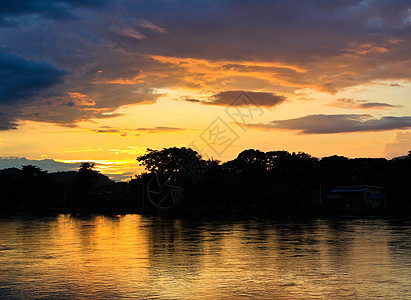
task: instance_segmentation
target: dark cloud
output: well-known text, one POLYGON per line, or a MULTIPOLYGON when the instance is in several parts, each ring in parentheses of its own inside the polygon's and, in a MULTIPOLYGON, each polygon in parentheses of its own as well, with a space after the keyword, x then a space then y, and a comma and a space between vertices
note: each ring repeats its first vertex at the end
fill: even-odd
POLYGON ((15 119, 1 112, 0 113, 0 131, 12 129, 17 129, 18 124, 13 120, 15 119))
POLYGON ((3 122, 0 118, 0 131, 8 130, 13 129, 17 129, 18 125, 17 123, 13 122, 3 122))
POLYGON ((341 114, 331 115, 319 114, 317 115, 309 115, 302 117, 293 119, 281 120, 276 120, 266 124, 248 124, 247 127, 261 129, 282 129, 299 131, 300 134, 325 134, 338 133, 361 132, 382 131, 411 128, 411 116, 396 117, 390 116, 386 116, 379 119, 375 118, 367 114, 341 114))
POLYGON ((96 130, 96 132, 101 133, 119 133, 120 131, 116 129, 98 129, 100 130, 96 130))
POLYGON ((183 99, 189 102, 205 104, 206 105, 229 106, 253 106, 272 107, 277 105, 285 101, 287 97, 277 95, 273 93, 262 92, 242 91, 224 91, 226 92, 221 92, 210 97, 208 101, 204 101, 188 98, 183 99), (242 99, 238 99, 241 95, 245 95, 242 99))
POLYGON ((123 19, 118 19, 109 27, 109 31, 121 36, 139 40, 140 39, 147 38, 149 34, 156 33, 166 33, 167 31, 163 28, 152 23, 144 19, 139 19, 121 18, 123 19))
POLYGON ((99 129, 93 130, 98 133, 116 134, 117 134, 122 137, 126 137, 128 135, 129 129, 119 129, 109 126, 100 126, 99 129))
POLYGON ((74 17, 73 10, 77 7, 92 7, 101 6, 106 0, 56 0, 52 1, 46 0, 26 0, 22 1, 10 0, 2 0, 0 3, 0 26, 17 26, 22 20, 19 18, 26 16, 31 18, 35 17, 53 19, 69 19, 74 17))
POLYGON ((366 38, 365 43, 374 37, 365 35, 371 33, 392 31, 406 27, 403 20, 406 19, 409 1, 392 2, 386 1, 312 1, 213 1, 211 6, 209 2, 189 1, 159 1, 127 3, 127 16, 135 15, 144 16, 153 22, 162 24, 171 34, 166 38, 160 37, 152 42, 159 47, 152 48, 153 43, 147 44, 134 41, 145 50, 164 55, 176 54, 180 57, 198 57, 214 59, 230 58, 234 60, 252 57, 271 58, 310 61, 316 56, 321 57, 345 53, 344 47, 357 37, 366 38), (300 56, 292 58, 296 53, 300 56))
POLYGON ((140 131, 144 131, 148 133, 154 133, 171 132, 184 130, 184 128, 171 127, 161 126, 156 126, 158 127, 146 128, 138 128, 135 130, 140 131))
MULTIPOLYGON (((129 134, 127 133, 135 132, 143 132, 151 134, 154 133, 174 132, 179 131, 186 130, 183 128, 172 127, 162 126, 153 127, 141 128, 132 129, 128 128, 116 128, 109 126, 100 126, 99 129, 94 130, 95 132, 100 133, 112 133, 117 134, 123 137, 127 136, 129 134)), ((137 133, 133 135, 138 136, 141 134, 137 133)))
POLYGON ((203 103, 203 101, 196 99, 186 97, 182 99, 185 101, 195 103, 203 103))
POLYGON ((392 105, 387 103, 377 102, 370 102, 366 100, 356 100, 348 98, 342 98, 334 101, 328 104, 331 106, 343 108, 360 109, 381 109, 400 108, 404 106, 398 105, 392 105))
POLYGON ((68 72, 47 62, 39 60, 30 60, 18 55, 4 51, 4 49, 0 49, 0 130, 17 129, 19 119, 27 120, 34 116, 34 117, 40 120, 46 120, 48 119, 38 118, 41 114, 46 115, 50 113, 46 110, 40 108, 38 112, 27 108, 45 98, 54 97, 60 93, 49 92, 61 83, 68 72))
POLYGON ((145 104, 154 103, 161 94, 154 93, 152 89, 145 87, 139 87, 135 85, 126 85, 111 83, 103 83, 93 84, 89 82, 95 78, 90 78, 88 82, 82 82, 82 77, 64 70, 42 60, 31 60, 15 54, 0 49, 0 110, 3 114, 0 118, 0 130, 16 128, 18 120, 28 120, 54 123, 66 126, 74 126, 79 121, 97 118, 112 118, 122 115, 114 112, 117 108, 123 105, 140 103, 145 104))
POLYGON ((368 102, 364 103, 360 103, 355 106, 356 107, 364 109, 383 109, 392 108, 401 107, 403 106, 390 105, 392 104, 377 102, 368 102))
POLYGON ((44 61, 36 61, 28 60, 18 55, 5 52, 0 49, 0 105, 5 104, 12 104, 18 101, 27 100, 32 100, 39 92, 43 91, 52 86, 63 81, 63 77, 68 73, 64 70, 60 69, 44 61))

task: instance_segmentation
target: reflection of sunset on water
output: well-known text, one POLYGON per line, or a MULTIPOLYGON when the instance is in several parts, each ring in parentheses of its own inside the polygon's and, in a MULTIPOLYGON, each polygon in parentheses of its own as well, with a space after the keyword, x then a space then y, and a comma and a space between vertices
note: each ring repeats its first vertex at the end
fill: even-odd
POLYGON ((312 297, 341 298, 358 299, 371 295, 392 299, 406 292, 411 276, 407 263, 410 247, 407 237, 410 230, 395 221, 372 219, 319 219, 302 222, 290 222, 243 220, 233 221, 227 220, 205 221, 190 219, 172 219, 160 217, 131 215, 110 217, 98 216, 79 217, 60 214, 57 218, 13 218, 0 221, 1 242, 0 257, 2 262, 0 280, 7 289, 3 290, 24 298, 30 295, 70 298, 75 297, 118 298, 122 297, 191 299, 198 298, 219 299, 229 297, 250 297, 290 299, 304 299, 312 297), (18 290, 13 286, 13 282, 20 282, 18 290))

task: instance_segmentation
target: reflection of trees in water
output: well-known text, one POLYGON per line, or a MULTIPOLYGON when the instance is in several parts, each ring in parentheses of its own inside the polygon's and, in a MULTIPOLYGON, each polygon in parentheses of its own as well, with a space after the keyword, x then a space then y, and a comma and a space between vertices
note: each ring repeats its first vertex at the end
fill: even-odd
POLYGON ((23 252, 25 258, 41 256, 41 251, 45 249, 43 247, 52 241, 52 237, 56 236, 56 229, 58 226, 56 222, 59 216, 51 216, 44 218, 40 218, 29 216, 14 217, 8 218, 8 222, 1 224, 4 231, 7 232, 7 235, 2 235, 3 243, 11 245, 18 245, 23 252))
POLYGON ((217 257, 223 250, 224 239, 229 233, 233 226, 225 221, 205 221, 187 218, 177 219, 155 216, 157 217, 145 217, 150 224, 147 228, 149 251, 149 255, 152 261, 153 268, 152 273, 157 275, 163 273, 178 279, 187 279, 187 276, 195 278, 201 270, 205 262, 203 258, 207 255, 214 255, 217 257))
POLYGON ((334 232, 329 230, 328 225, 321 219, 288 219, 274 225, 278 255, 277 260, 278 266, 280 270, 289 270, 289 272, 313 272, 320 269, 326 264, 329 258, 333 259, 335 258, 340 261, 345 257, 344 252, 346 251, 347 243, 338 246, 338 242, 334 242, 336 237, 334 232), (341 248, 333 249, 334 246, 341 248))
POLYGON ((387 220, 387 226, 390 232, 389 241, 388 245, 390 250, 395 260, 398 256, 398 259, 401 254, 406 254, 411 258, 411 239, 409 238, 411 235, 411 222, 410 218, 404 218, 400 219, 396 218, 387 220))
POLYGON ((203 243, 203 237, 201 232, 189 226, 182 221, 177 219, 170 219, 159 217, 150 218, 150 225, 147 229, 147 234, 149 242, 149 248, 148 250, 152 265, 152 274, 163 274, 166 276, 171 276, 177 279, 183 279, 187 276, 194 276, 198 274, 201 261, 201 256, 204 252, 203 243))
POLYGON ((124 234, 122 227, 122 221, 125 215, 106 215, 84 214, 68 214, 64 215, 60 215, 60 218, 64 218, 63 222, 70 226, 70 231, 74 232, 76 236, 82 239, 94 239, 92 238, 100 239, 101 237, 110 238, 108 237, 118 238, 122 237, 124 234))

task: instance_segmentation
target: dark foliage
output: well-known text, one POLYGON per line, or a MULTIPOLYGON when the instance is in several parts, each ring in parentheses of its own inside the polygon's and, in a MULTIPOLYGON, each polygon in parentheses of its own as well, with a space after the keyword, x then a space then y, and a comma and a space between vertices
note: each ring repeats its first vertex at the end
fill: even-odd
MULTIPOLYGON (((340 185, 371 185, 384 187, 385 191, 389 196, 389 207, 410 209, 411 195, 407 182, 411 182, 411 151, 406 158, 388 160, 381 158, 359 158, 351 159, 336 155, 319 159, 315 158, 304 152, 292 153, 285 151, 275 151, 263 152, 259 150, 249 149, 240 153, 236 159, 221 164, 215 161, 202 162, 209 167, 198 183, 193 183, 183 174, 182 178, 185 182, 185 193, 183 205, 183 209, 196 208, 207 211, 212 209, 239 212, 260 211, 275 213, 287 211, 314 211, 320 208, 320 195, 323 199, 329 191, 340 185)), ((149 172, 162 173, 165 169, 167 174, 175 172, 181 175, 181 168, 178 161, 179 153, 178 148, 170 148, 157 151, 150 150, 148 155, 140 156, 137 160, 143 164, 149 172)), ((179 151, 186 151, 185 147, 179 151)))
POLYGON ((351 159, 336 155, 319 159, 302 152, 292 153, 285 151, 263 151, 251 149, 243 151, 233 160, 223 163, 213 160, 206 161, 193 149, 172 147, 159 150, 148 149, 147 154, 136 158, 148 171, 137 176, 128 183, 115 183, 94 169, 94 163, 82 163, 78 172, 61 172, 49 174, 35 166, 24 166, 21 170, 14 168, 0 170, 0 211, 15 210, 37 211, 45 209, 95 211, 116 211, 155 212, 156 210, 147 199, 147 185, 155 174, 165 177, 176 176, 183 182, 184 196, 178 210, 189 212, 262 212, 270 214, 282 214, 288 212, 321 211, 320 198, 325 199, 328 192, 340 185, 370 185, 384 187, 384 192, 388 194, 388 209, 395 209, 406 213, 411 207, 411 190, 409 186, 411 179, 411 151, 404 157, 388 160, 381 158, 359 158, 351 159))

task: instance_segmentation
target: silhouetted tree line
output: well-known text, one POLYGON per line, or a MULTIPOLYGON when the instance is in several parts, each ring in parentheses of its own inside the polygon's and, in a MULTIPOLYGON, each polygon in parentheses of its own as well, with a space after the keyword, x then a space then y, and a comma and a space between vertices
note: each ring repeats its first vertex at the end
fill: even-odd
POLYGON ((136 159, 147 168, 148 173, 138 177, 136 181, 147 181, 151 174, 176 174, 184 181, 184 200, 181 206, 183 210, 193 208, 202 211, 220 211, 243 212, 257 211, 271 213, 315 211, 326 207, 327 201, 326 195, 331 190, 340 185, 370 185, 384 187, 384 192, 388 194, 388 208, 407 209, 411 208, 411 150, 406 157, 389 160, 382 158, 357 158, 351 159, 336 155, 319 159, 303 152, 291 153, 284 151, 272 151, 264 152, 252 149, 241 152, 236 159, 223 163, 211 160, 205 161, 193 150, 187 149, 195 154, 191 157, 197 157, 206 170, 203 174, 199 174, 199 180, 195 182, 187 175, 191 170, 187 170, 189 164, 182 164, 182 154, 188 150, 184 148, 168 148, 161 150, 154 150, 148 149, 148 153, 136 159), (320 195, 324 205, 320 208, 320 195))
POLYGON ((236 159, 222 163, 215 160, 205 160, 193 149, 172 147, 159 150, 148 149, 148 153, 136 158, 148 171, 138 175, 128 183, 122 182, 115 183, 94 169, 94 164, 82 163, 78 171, 48 173, 35 166, 24 166, 21 170, 14 168, 0 170, 0 211, 16 210, 39 211, 47 209, 63 210, 108 211, 156 212, 147 197, 147 184, 155 174, 167 177, 176 176, 182 181, 184 189, 184 199, 176 210, 180 211, 215 212, 263 212, 271 214, 289 212, 309 212, 321 211, 320 196, 325 203, 327 193, 339 185, 366 185, 383 186, 388 196, 388 209, 407 211, 411 206, 411 150, 406 157, 389 160, 382 158, 357 158, 351 159, 336 155, 319 159, 302 152, 272 151, 264 152, 252 149, 241 152, 236 159))
POLYGON ((37 167, 29 165, 22 167, 22 171, 15 168, 13 168, 2 170, 0 174, 0 186, 1 190, 0 199, 0 209, 5 210, 17 208, 24 209, 28 209, 37 206, 45 206, 50 199, 47 197, 52 197, 55 189, 53 182, 46 179, 47 171, 43 171, 37 167))
POLYGON ((94 170, 94 164, 86 162, 81 164, 78 172, 74 171, 50 173, 32 165, 23 166, 21 170, 14 168, 0 170, 0 186, 1 190, 0 199, 0 212, 15 211, 34 211, 55 210, 59 211, 68 210, 108 210, 125 205, 120 202, 124 200, 125 190, 128 186, 125 182, 116 184, 107 177, 94 170))

